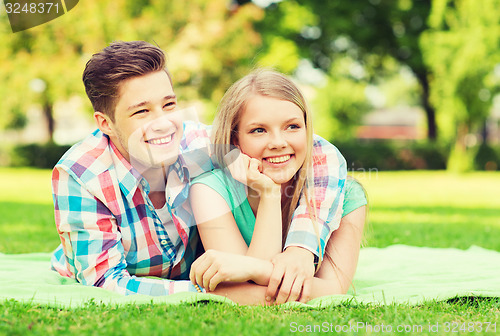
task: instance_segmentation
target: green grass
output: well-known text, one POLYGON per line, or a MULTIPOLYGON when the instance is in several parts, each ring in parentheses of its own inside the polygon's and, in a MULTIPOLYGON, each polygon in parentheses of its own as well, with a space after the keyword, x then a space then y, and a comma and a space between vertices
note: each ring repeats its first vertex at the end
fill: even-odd
MULTIPOLYGON (((50 334, 133 335, 141 334, 182 335, 284 335, 307 328, 318 328, 327 326, 334 330, 322 334, 336 334, 334 328, 365 323, 375 328, 383 324, 385 329, 373 334, 387 334, 388 325, 395 331, 398 326, 407 326, 416 335, 449 335, 455 333, 445 327, 469 327, 468 322, 483 321, 497 322, 496 334, 500 333, 500 299, 465 298, 439 302, 432 302, 419 306, 394 305, 380 306, 352 306, 348 303, 319 310, 289 309, 278 307, 236 307, 215 303, 184 304, 179 306, 149 305, 105 306, 90 302, 84 307, 76 309, 60 309, 11 301, 0 303, 0 335, 50 334), (438 332, 429 331, 429 325, 439 324, 438 332)), ((367 246, 382 247, 398 243, 419 246, 467 248, 476 245, 500 251, 500 173, 475 173, 463 175, 451 175, 444 172, 403 172, 357 173, 356 177, 362 182, 369 194, 370 207, 367 246)), ((0 197, 0 253, 49 252, 59 243, 55 230, 50 187, 50 171, 25 169, 0 169, 0 183, 2 190, 0 197)), ((357 334, 366 334, 366 328, 360 328, 357 334)), ((490 327, 490 332, 481 334, 495 334, 490 327)), ((356 334, 353 329, 346 334, 356 334)))

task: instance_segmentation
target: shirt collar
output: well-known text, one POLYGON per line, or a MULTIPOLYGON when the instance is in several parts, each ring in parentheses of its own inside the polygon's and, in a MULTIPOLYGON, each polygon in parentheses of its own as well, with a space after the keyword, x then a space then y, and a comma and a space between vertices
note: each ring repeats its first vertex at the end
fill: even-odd
POLYGON ((112 157, 118 181, 120 188, 124 194, 128 198, 132 198, 140 182, 148 189, 147 183, 140 173, 127 161, 119 151, 111 140, 109 142, 110 150, 112 157))
MULTIPOLYGON (((128 200, 134 195, 139 184, 143 185, 143 190, 148 194, 150 189, 148 183, 144 177, 126 160, 113 143, 112 141, 109 141, 112 156, 120 188, 128 200)), ((168 185, 168 181, 172 179, 172 176, 177 181, 184 185, 187 185, 189 181, 189 173, 182 155, 179 155, 176 161, 169 168, 167 175, 167 187, 168 185)))

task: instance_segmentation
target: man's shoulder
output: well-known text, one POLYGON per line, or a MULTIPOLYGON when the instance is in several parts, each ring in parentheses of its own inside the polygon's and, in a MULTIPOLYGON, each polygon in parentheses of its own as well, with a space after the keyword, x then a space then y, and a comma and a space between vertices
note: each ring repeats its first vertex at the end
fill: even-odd
POLYGON ((61 158, 54 168, 66 170, 68 173, 76 175, 80 179, 90 179, 109 169, 113 164, 113 160, 109 143, 109 138, 98 129, 79 142, 71 147, 61 158))
POLYGON ((318 135, 314 134, 313 139, 313 158, 323 156, 327 157, 332 160, 341 165, 345 165, 345 159, 337 147, 328 141, 318 135))

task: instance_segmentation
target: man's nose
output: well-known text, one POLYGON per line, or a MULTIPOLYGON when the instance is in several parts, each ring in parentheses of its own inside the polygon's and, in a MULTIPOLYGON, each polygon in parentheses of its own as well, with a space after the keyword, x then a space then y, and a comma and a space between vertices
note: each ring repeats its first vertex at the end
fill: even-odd
POLYGON ((162 131, 169 128, 173 125, 173 123, 168 114, 160 113, 158 113, 158 117, 154 119, 151 123, 151 129, 155 131, 162 131))

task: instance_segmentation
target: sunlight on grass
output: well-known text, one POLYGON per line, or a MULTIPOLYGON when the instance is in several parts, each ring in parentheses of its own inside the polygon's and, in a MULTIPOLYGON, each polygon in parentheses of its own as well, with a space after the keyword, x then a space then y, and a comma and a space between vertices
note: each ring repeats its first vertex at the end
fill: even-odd
POLYGON ((0 202, 6 201, 11 202, 26 202, 40 204, 52 204, 51 179, 51 170, 43 169, 19 168, 0 168, 0 184, 3 190, 0 194, 0 202))
POLYGON ((477 172, 459 175, 445 172, 427 171, 399 171, 397 172, 377 172, 357 173, 353 175, 364 185, 368 193, 371 206, 389 205, 394 206, 400 205, 407 206, 425 205, 432 206, 454 206, 462 208, 493 208, 500 209, 500 199, 498 195, 500 188, 500 172, 477 172))
MULTIPOLYGON (((203 302, 178 306, 155 304, 139 306, 135 305, 111 306, 91 303, 77 309, 60 309, 10 300, 1 303, 0 334, 22 335, 31 333, 48 335, 87 334, 116 334, 131 335, 141 333, 153 334, 266 335, 291 334, 291 324, 312 325, 325 321, 335 325, 364 322, 374 325, 414 325, 427 326, 431 323, 439 323, 479 321, 499 321, 500 299, 461 298, 440 302, 429 302, 422 305, 352 306, 348 303, 316 310, 308 309, 284 309, 280 307, 242 307, 203 302)), ((445 172, 381 172, 376 175, 356 175, 368 191, 370 203, 367 246, 383 247, 394 244, 404 244, 417 246, 469 248, 473 244, 500 251, 500 199, 497 195, 500 188, 500 173, 476 173, 464 175, 450 175, 445 172)), ((60 243, 55 227, 50 190, 50 170, 0 169, 0 183, 6 187, 0 196, 0 253, 50 252, 60 243)))
MULTIPOLYGON (((500 237, 500 198, 498 194, 500 187, 500 172, 478 172, 461 175, 455 175, 440 171, 403 171, 401 172, 382 172, 358 173, 354 175, 365 187, 369 196, 369 213, 366 237, 366 246, 383 247, 394 244, 404 244, 418 246, 467 248, 476 245, 500 251, 500 241, 496 237, 500 237)), ((21 253, 53 250, 60 243, 55 227, 50 185, 52 171, 24 168, 1 168, 0 173, 0 182, 4 188, 0 196, 0 244, 0 253, 21 253)))

